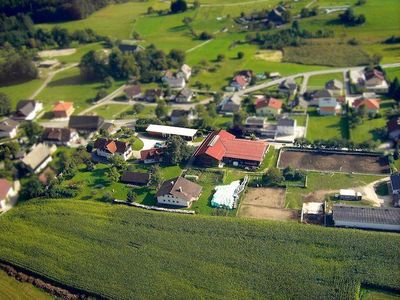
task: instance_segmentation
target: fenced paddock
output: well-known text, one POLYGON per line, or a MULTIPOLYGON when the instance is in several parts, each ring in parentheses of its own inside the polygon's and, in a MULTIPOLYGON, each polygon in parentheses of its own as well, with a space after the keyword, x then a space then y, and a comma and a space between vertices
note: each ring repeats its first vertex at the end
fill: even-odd
POLYGON ((390 174, 390 169, 387 157, 383 157, 379 155, 370 153, 343 152, 339 151, 318 151, 304 150, 282 149, 277 164, 279 168, 284 168, 290 166, 294 168, 312 171, 335 172, 351 173, 370 174, 390 174))

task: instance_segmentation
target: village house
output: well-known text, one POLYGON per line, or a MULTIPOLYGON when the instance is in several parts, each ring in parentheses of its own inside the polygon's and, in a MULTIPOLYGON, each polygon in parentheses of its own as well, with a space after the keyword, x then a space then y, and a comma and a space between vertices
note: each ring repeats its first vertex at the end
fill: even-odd
POLYGON ((220 103, 217 108, 219 113, 226 114, 233 114, 237 112, 239 112, 241 105, 241 98, 239 97, 240 96, 234 95, 230 97, 225 97, 220 103))
POLYGON ((162 82, 167 85, 172 89, 182 89, 186 86, 186 82, 184 78, 182 77, 176 77, 173 72, 172 72, 169 70, 167 70, 162 78, 162 82))
POLYGON ((262 162, 269 145, 262 141, 255 141, 242 139, 238 139, 233 135, 224 130, 219 130, 211 132, 193 154, 194 163, 201 166, 218 166, 223 163, 235 166, 246 167, 258 167, 262 162))
POLYGON ((86 134, 96 132, 103 128, 104 124, 104 120, 102 117, 98 116, 71 116, 69 120, 69 124, 68 127, 77 131, 80 133, 86 134))
POLYGON ((275 25, 276 26, 282 25, 282 24, 286 23, 286 19, 284 15, 286 13, 286 9, 284 6, 280 5, 273 9, 272 9, 268 16, 269 21, 273 22, 275 25))
POLYGON ((281 136, 295 135, 297 126, 297 121, 288 117, 282 117, 278 119, 277 124, 277 134, 281 136))
POLYGON ((1 121, 0 122, 0 136, 1 138, 5 137, 6 138, 15 138, 17 135, 18 130, 19 126, 19 122, 16 121, 8 118, 1 121))
POLYGON ((152 149, 141 150, 140 153, 140 157, 142 162, 146 164, 157 163, 162 162, 163 158, 164 150, 164 148, 150 148, 152 149))
POLYGON ((132 150, 131 146, 128 142, 124 142, 116 140, 101 138, 100 138, 95 141, 94 145, 94 149, 96 149, 96 154, 101 157, 103 157, 109 159, 114 156, 117 155, 124 159, 125 161, 129 159, 132 154, 132 150))
POLYGON ((161 89, 147 89, 145 92, 144 99, 145 101, 150 102, 155 102, 160 99, 163 99, 163 93, 161 89))
POLYGON ((193 129, 189 128, 179 127, 160 125, 151 124, 147 127, 146 132, 151 136, 158 137, 167 138, 171 136, 179 136, 184 139, 189 141, 193 140, 197 132, 197 129, 193 129))
POLYGON ((332 96, 338 97, 343 95, 343 83, 340 81, 336 79, 333 79, 326 82, 325 87, 325 89, 329 91, 332 96))
POLYGON ((384 230, 391 231, 400 231, 400 209, 396 208, 382 208, 363 206, 349 206, 337 204, 333 204, 332 215, 335 227, 344 227, 364 229, 384 230))
POLYGON ((142 97, 142 93, 140 85, 128 85, 124 90, 125 95, 128 100, 132 100, 137 99, 142 97))
POLYGON ((234 88, 237 92, 238 91, 242 90, 246 88, 248 84, 248 82, 245 76, 240 75, 236 75, 232 80, 230 84, 230 86, 234 88))
POLYGON ((170 117, 171 123, 174 125, 184 122, 185 119, 188 123, 189 122, 195 119, 195 116, 192 110, 175 109, 173 110, 172 111, 170 117))
POLYGON ((30 172, 37 174, 47 166, 52 160, 52 154, 57 150, 57 146, 53 145, 51 147, 42 143, 33 146, 30 152, 23 157, 21 161, 30 172))
POLYGON ((135 172, 125 171, 124 171, 121 177, 120 181, 125 184, 136 186, 147 186, 150 180, 150 173, 135 172))
POLYGON ((1 178, 0 181, 0 210, 4 208, 9 200, 16 194, 12 183, 7 180, 8 179, 1 178))
POLYGON ((332 98, 319 98, 318 107, 318 111, 320 115, 325 116, 331 116, 339 114, 341 111, 341 104, 336 100, 338 99, 330 97, 332 98))
POLYGON ((393 206, 398 207, 400 206, 400 173, 392 173, 390 177, 390 189, 392 196, 392 202, 393 206))
POLYGON ((380 108, 380 99, 371 99, 359 98, 361 99, 356 99, 352 104, 352 106, 355 110, 359 112, 361 108, 364 108, 367 114, 375 115, 379 112, 380 108))
POLYGON ((288 78, 280 83, 279 87, 279 91, 286 94, 290 96, 293 95, 295 95, 297 91, 297 87, 298 87, 294 80, 292 78, 288 78))
POLYGON ((68 128, 45 128, 42 134, 42 141, 47 144, 54 144, 58 146, 70 146, 73 142, 77 141, 79 137, 76 131, 68 128))
POLYGON ((393 116, 395 117, 391 117, 387 122, 387 127, 388 137, 392 140, 396 141, 399 140, 400 136, 400 118, 397 116, 393 116))
POLYGON ((53 106, 52 113, 54 118, 69 118, 72 114, 74 111, 74 107, 72 102, 68 102, 60 101, 53 106))
POLYGON ((364 73, 365 79, 364 86, 366 90, 370 92, 381 93, 387 93, 389 87, 384 75, 382 72, 375 69, 367 71, 364 73))
POLYGON ((22 100, 17 103, 17 106, 16 111, 13 118, 17 120, 23 120, 30 121, 36 118, 37 114, 43 109, 43 104, 34 100, 22 100))
POLYGON ((159 189, 156 194, 157 199, 157 203, 161 205, 168 205, 184 207, 190 207, 193 201, 197 201, 201 194, 202 190, 201 186, 189 180, 182 177, 177 177, 164 182, 159 189))
POLYGON ((191 67, 186 64, 183 64, 181 67, 180 71, 177 73, 177 77, 185 79, 186 82, 188 82, 191 76, 192 72, 192 71, 191 67))
POLYGON ((246 118, 244 126, 244 131, 247 133, 255 133, 260 134, 267 124, 267 122, 266 118, 262 117, 251 116, 251 117, 246 118))
POLYGON ((264 97, 257 99, 255 105, 256 115, 261 116, 266 116, 275 117, 280 114, 281 114, 283 103, 282 101, 271 97, 267 99, 264 97))
POLYGON ((186 87, 179 92, 175 98, 175 101, 178 103, 187 103, 191 102, 192 99, 194 94, 192 90, 190 88, 186 87))

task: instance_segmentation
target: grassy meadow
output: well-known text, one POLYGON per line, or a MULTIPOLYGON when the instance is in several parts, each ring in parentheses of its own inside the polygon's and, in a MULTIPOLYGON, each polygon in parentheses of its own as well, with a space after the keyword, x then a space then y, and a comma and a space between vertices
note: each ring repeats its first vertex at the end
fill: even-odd
POLYGON ((41 199, 22 204, 0 218, 0 229, 3 233, 0 242, 0 258, 60 282, 104 297, 121 299, 178 298, 182 295, 191 298, 296 298, 300 295, 305 298, 322 298, 326 299, 355 298, 360 283, 399 289, 399 269, 393 267, 399 264, 397 252, 400 242, 397 234, 307 226, 295 223, 253 221, 244 219, 189 216, 150 212, 124 206, 116 206, 89 201, 69 200, 47 200, 41 199))
POLYGON ((307 136, 306 136, 308 140, 312 141, 320 139, 331 139, 335 138, 337 139, 348 138, 348 126, 346 121, 345 123, 345 119, 340 116, 321 116, 315 111, 311 111, 309 117, 309 121, 307 131, 307 136))
POLYGON ((325 74, 321 75, 315 75, 310 77, 307 83, 307 88, 308 90, 324 88, 326 83, 327 82, 333 79, 336 79, 344 83, 344 77, 342 72, 338 72, 338 73, 325 74))
POLYGON ((28 81, 23 83, 13 85, 5 86, 0 87, 0 91, 1 93, 5 93, 10 99, 11 100, 12 108, 15 109, 17 104, 19 100, 23 100, 27 99, 43 84, 43 80, 39 79, 35 79, 35 80, 28 81))

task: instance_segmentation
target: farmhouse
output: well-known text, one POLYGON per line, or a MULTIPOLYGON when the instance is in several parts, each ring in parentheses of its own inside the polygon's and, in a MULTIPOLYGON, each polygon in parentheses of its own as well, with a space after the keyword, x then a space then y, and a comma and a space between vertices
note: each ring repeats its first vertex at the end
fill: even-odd
POLYGON ((13 186, 7 179, 1 178, 0 181, 0 210, 5 207, 6 204, 15 193, 13 186))
POLYGON ((156 195, 158 204, 178 206, 186 207, 190 207, 193 201, 196 201, 200 197, 202 190, 201 186, 182 177, 178 177, 173 179, 165 181, 157 192, 156 195))
POLYGON ((21 120, 25 120, 29 121, 34 119, 37 115, 43 108, 43 104, 34 100, 22 100, 18 102, 16 112, 14 116, 14 119, 21 120))
POLYGON ((282 117, 278 119, 277 124, 277 134, 280 135, 284 136, 291 135, 295 135, 297 126, 297 120, 289 118, 290 117, 282 117))
POLYGON ((337 98, 319 98, 318 107, 319 114, 324 116, 329 115, 336 115, 340 113, 341 111, 341 106, 336 99, 337 98))
POLYGON ((266 127, 267 123, 266 118, 264 117, 258 117, 253 116, 246 118, 244 128, 245 132, 250 133, 261 133, 264 128, 266 127))
POLYGON ((181 67, 180 71, 177 73, 177 77, 179 77, 185 79, 187 81, 189 81, 190 77, 191 77, 192 71, 191 67, 186 64, 183 64, 181 67))
POLYGON ((379 112, 380 106, 380 99, 371 99, 359 98, 361 99, 356 99, 352 104, 353 108, 357 111, 358 111, 362 108, 364 108, 366 112, 366 113, 375 115, 376 114, 379 112))
POLYGON ((361 206, 349 206, 334 204, 332 211, 333 219, 335 227, 345 227, 365 229, 383 230, 392 231, 400 231, 400 209, 396 208, 380 208, 361 206))
POLYGON ((161 125, 150 124, 147 128, 146 131, 149 135, 159 137, 167 138, 171 136, 179 136, 186 140, 192 141, 194 138, 198 130, 194 129, 187 128, 181 127, 177 127, 161 125))
POLYGON ((326 82, 325 87, 325 89, 329 91, 331 94, 332 95, 338 97, 342 95, 343 93, 343 83, 340 81, 336 79, 333 79, 326 82))
POLYGON ((175 98, 175 101, 179 103, 187 103, 191 102, 192 99, 194 94, 192 90, 190 88, 186 87, 182 89, 175 98))
POLYGON ((129 185, 142 186, 146 186, 149 182, 150 178, 150 174, 148 173, 135 172, 125 171, 122 175, 120 180, 121 182, 129 185))
POLYGON ((125 160, 129 159, 132 153, 132 149, 130 144, 128 142, 124 142, 116 140, 112 140, 101 138, 100 138, 95 141, 94 146, 97 155, 108 159, 116 155, 117 155, 124 159, 125 160))
POLYGON ((256 100, 255 106, 256 114, 259 116, 271 116, 275 117, 281 113, 282 109, 283 102, 280 100, 271 97, 267 99, 263 97, 256 100))
POLYGON ((366 90, 370 92, 381 93, 387 93, 388 91, 388 84, 385 79, 384 74, 380 71, 379 71, 375 69, 374 70, 370 70, 365 72, 365 80, 364 85, 366 90))
POLYGON ((193 154, 194 162, 199 165, 204 166, 217 166, 223 163, 230 164, 234 166, 249 167, 256 167, 260 166, 268 147, 267 142, 238 139, 233 135, 224 130, 217 131, 212 131, 206 138, 193 154))
POLYGON ((186 82, 184 78, 180 77, 176 77, 168 73, 166 73, 166 75, 162 77, 162 79, 163 83, 167 85, 172 89, 182 89, 186 86, 186 82))
POLYGON ((71 116, 69 120, 69 128, 74 129, 81 133, 90 133, 95 132, 103 128, 104 124, 104 120, 102 117, 98 116, 71 116))
POLYGON ((163 92, 160 90, 162 89, 147 89, 145 92, 144 99, 145 101, 150 102, 155 102, 159 99, 163 99, 163 92))
POLYGON ((33 146, 30 152, 22 159, 22 163, 26 166, 28 170, 34 173, 38 173, 42 170, 52 161, 52 157, 51 155, 56 151, 57 147, 55 146, 50 147, 42 143, 33 146))
POLYGON ((191 110, 176 109, 172 111, 170 117, 171 122, 175 125, 181 123, 185 121, 189 122, 195 118, 195 116, 191 110))
POLYGON ((140 85, 129 85, 131 86, 127 86, 124 90, 125 96, 126 94, 127 99, 132 100, 142 97, 142 93, 140 85))
POLYGON ((42 141, 47 144, 54 144, 60 146, 70 146, 72 142, 76 141, 78 139, 78 135, 76 131, 68 128, 45 128, 42 134, 42 141))
POLYGON ((70 102, 58 101, 54 106, 52 110, 53 116, 55 118, 67 118, 71 116, 74 110, 74 107, 72 102, 70 102))
POLYGON ((234 95, 230 97, 225 97, 221 102, 218 107, 218 111, 221 113, 226 114, 231 114, 235 113, 239 111, 241 106, 241 99, 239 96, 235 95, 234 95))
POLYGON ((140 153, 141 161, 142 161, 146 164, 162 162, 163 158, 164 148, 153 148, 149 149, 140 151, 140 153))
POLYGON ((15 138, 16 137, 19 125, 19 122, 16 121, 11 119, 5 119, 1 121, 0 122, 0 137, 13 138, 15 138))

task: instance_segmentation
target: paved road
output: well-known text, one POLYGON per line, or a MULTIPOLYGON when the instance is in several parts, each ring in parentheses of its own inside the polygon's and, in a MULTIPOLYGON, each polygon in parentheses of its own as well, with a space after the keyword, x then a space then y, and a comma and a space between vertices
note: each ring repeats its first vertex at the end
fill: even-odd
POLYGON ((69 64, 64 67, 54 71, 49 72, 47 77, 43 83, 29 98, 30 99, 34 99, 41 93, 43 89, 47 87, 47 85, 51 82, 55 75, 61 72, 71 68, 75 67, 79 65, 79 63, 72 63, 74 64, 69 64))

